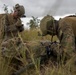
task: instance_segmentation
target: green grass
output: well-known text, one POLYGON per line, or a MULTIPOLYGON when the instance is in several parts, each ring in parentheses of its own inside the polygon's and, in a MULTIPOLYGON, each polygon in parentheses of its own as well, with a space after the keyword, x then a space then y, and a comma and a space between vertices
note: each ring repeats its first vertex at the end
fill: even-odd
MULTIPOLYGON (((68 60, 65 66, 62 62, 62 64, 58 64, 55 66, 56 65, 52 62, 51 61, 50 59, 48 62, 49 63, 45 65, 44 63, 41 68, 40 70, 40 59, 36 59, 35 61, 35 56, 39 55, 39 53, 41 53, 39 49, 38 50, 40 43, 39 45, 39 41, 43 40, 47 40, 51 41, 51 36, 48 35, 44 37, 40 36, 38 36, 38 31, 36 30, 29 30, 31 31, 25 30, 23 33, 19 34, 20 39, 21 37, 22 42, 27 44, 29 47, 25 47, 21 49, 21 51, 22 57, 18 58, 17 59, 21 61, 23 65, 21 66, 20 67, 28 65, 30 61, 26 58, 26 55, 29 59, 30 57, 31 62, 35 64, 35 67, 33 67, 29 69, 25 70, 27 71, 20 75, 76 75, 76 66, 74 62, 75 62, 75 56, 76 58, 75 54, 69 61, 68 60), (24 52, 27 50, 27 53, 24 52), (33 53, 35 52, 38 54, 33 53)), ((11 75, 11 74, 13 67, 10 66, 11 59, 9 60, 8 61, 1 56, 1 51, 0 54, 0 75, 11 75)), ((56 36, 53 38, 53 41, 58 40, 56 36)))
POLYGON ((10 59, 8 63, 7 59, 3 58, 2 59, 1 52, 0 53, 0 75, 10 75, 11 73, 12 67, 9 66, 10 63, 10 59))

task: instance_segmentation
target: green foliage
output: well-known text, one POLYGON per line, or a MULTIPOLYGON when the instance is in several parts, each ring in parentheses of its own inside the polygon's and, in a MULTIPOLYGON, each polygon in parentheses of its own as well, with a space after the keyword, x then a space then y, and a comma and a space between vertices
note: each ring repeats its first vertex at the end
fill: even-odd
POLYGON ((35 40, 33 41, 41 39, 41 36, 38 36, 38 31, 34 29, 35 30, 26 30, 21 34, 24 41, 28 41, 35 40))
POLYGON ((5 13, 10 13, 8 12, 12 13, 13 11, 11 8, 9 11, 8 6, 9 5, 4 4, 3 7, 3 9, 5 13))
POLYGON ((32 18, 29 22, 29 23, 26 24, 29 25, 30 29, 33 29, 38 27, 40 21, 37 16, 36 19, 33 15, 32 18))
POLYGON ((4 4, 3 7, 5 13, 8 13, 8 5, 4 4))

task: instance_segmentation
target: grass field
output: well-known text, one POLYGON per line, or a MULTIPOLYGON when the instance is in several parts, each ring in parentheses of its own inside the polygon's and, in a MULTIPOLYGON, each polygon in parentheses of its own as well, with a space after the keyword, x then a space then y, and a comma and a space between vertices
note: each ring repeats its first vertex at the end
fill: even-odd
MULTIPOLYGON (((76 55, 75 55, 69 60, 67 62, 64 66, 63 61, 62 59, 61 63, 60 61, 58 65, 55 60, 55 64, 53 61, 52 63, 50 59, 47 64, 42 64, 40 67, 40 59, 35 60, 34 57, 34 55, 37 55, 39 51, 37 51, 37 54, 35 54, 32 52, 38 48, 34 48, 36 47, 34 46, 38 47, 37 46, 39 42, 39 41, 43 40, 47 40, 51 41, 51 36, 49 36, 49 35, 44 37, 40 36, 38 36, 38 31, 36 30, 29 30, 31 31, 25 30, 23 33, 19 34, 20 39, 21 37, 22 42, 26 44, 26 43, 30 44, 31 47, 30 48, 24 47, 26 48, 22 48, 21 53, 22 53, 22 57, 18 58, 16 58, 22 62, 22 65, 19 67, 22 68, 22 66, 25 66, 29 64, 28 59, 26 59, 26 55, 24 51, 25 50, 27 50, 28 54, 27 52, 28 58, 32 59, 31 60, 31 62, 35 64, 34 67, 32 67, 28 69, 21 74, 22 75, 76 75, 76 64, 75 59, 76 55)), ((7 58, 3 58, 1 55, 1 50, 0 52, 0 75, 11 75, 13 67, 11 66, 10 65, 12 58, 8 59, 7 58)), ((53 38, 53 41, 58 40, 56 36, 53 38)))

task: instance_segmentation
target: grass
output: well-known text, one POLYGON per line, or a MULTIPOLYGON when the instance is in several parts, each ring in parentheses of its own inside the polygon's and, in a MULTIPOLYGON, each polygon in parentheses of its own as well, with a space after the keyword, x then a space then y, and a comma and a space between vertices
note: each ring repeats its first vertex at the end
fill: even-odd
POLYGON ((8 63, 7 60, 4 58, 2 58, 1 53, 0 51, 0 75, 10 75, 11 73, 12 67, 9 66, 10 62, 10 59, 8 63))
MULTIPOLYGON (((20 58, 16 58, 23 63, 22 64, 20 67, 21 69, 22 67, 27 65, 31 62, 35 64, 35 67, 30 68, 26 70, 27 71, 21 74, 22 75, 76 75, 76 64, 75 62, 74 64, 75 60, 76 55, 75 55, 68 61, 67 62, 65 66, 62 62, 62 64, 56 64, 56 66, 53 62, 52 63, 50 59, 47 64, 44 64, 40 66, 40 59, 35 59, 35 57, 37 57, 41 52, 40 53, 41 47, 39 42, 42 40, 47 40, 51 41, 51 36, 49 36, 49 35, 44 37, 40 36, 38 36, 38 31, 36 30, 29 30, 31 31, 25 30, 23 33, 19 34, 20 39, 21 37, 22 42, 26 44, 27 46, 28 44, 28 47, 24 47, 20 50, 22 55, 20 58)), ((0 75, 11 75, 11 74, 13 67, 10 66, 11 60, 10 58, 7 63, 7 60, 5 59, 1 56, 1 51, 0 53, 0 75)), ((53 41, 58 40, 56 36, 53 38, 53 41)), ((43 50, 45 48, 42 48, 42 52, 43 50)))

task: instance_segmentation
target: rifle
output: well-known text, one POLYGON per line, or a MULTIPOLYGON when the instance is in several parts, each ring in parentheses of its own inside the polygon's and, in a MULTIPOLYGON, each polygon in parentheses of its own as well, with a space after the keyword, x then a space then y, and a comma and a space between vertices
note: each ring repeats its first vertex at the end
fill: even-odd
MULTIPOLYGON (((40 65, 44 64, 46 61, 47 59, 48 61, 51 56, 57 57, 58 56, 54 55, 52 48, 51 50, 51 45, 55 43, 58 43, 59 45, 59 43, 55 41, 56 42, 45 41, 41 41, 40 43, 44 48, 45 46, 46 52, 46 54, 45 55, 41 55, 37 58, 40 58, 40 65)), ((35 68, 35 64, 33 63, 29 63, 29 64, 22 68, 13 73, 12 75, 21 75, 22 73, 27 71, 27 69, 34 68, 35 68)))

